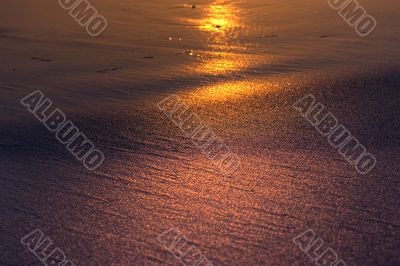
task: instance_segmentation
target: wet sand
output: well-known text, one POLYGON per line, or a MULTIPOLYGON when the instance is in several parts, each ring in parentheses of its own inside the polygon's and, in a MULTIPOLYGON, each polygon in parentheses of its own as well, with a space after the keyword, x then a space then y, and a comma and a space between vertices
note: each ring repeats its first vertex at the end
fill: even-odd
POLYGON ((379 27, 371 36, 361 39, 325 2, 307 1, 301 5, 294 1, 197 1, 195 9, 188 3, 173 1, 95 1, 91 2, 109 20, 109 27, 102 36, 93 39, 53 0, 33 4, 6 0, 8 9, 0 11, 0 54, 4 63, 0 65, 0 191, 0 265, 40 265, 40 261, 19 242, 22 237, 35 229, 40 229, 56 243, 76 265, 180 265, 178 261, 156 241, 159 234, 173 227, 178 229, 215 265, 312 265, 312 261, 291 240, 311 227, 349 265, 399 265, 400 232, 399 227, 399 112, 399 27, 395 23, 400 4, 388 0, 378 4, 367 1, 361 3, 377 18, 379 27), (36 88, 41 90, 105 153, 106 161, 97 171, 89 172, 18 101, 36 88), (309 92, 314 95, 377 157, 378 165, 367 175, 359 175, 293 107, 294 103, 309 92), (170 94, 178 94, 202 120, 210 126, 241 159, 241 167, 231 176, 224 175, 157 107, 157 103, 170 94))

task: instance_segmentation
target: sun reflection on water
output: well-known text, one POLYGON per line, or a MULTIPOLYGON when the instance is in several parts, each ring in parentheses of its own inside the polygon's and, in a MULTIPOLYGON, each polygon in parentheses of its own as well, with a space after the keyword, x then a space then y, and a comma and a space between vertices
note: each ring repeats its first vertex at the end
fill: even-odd
POLYGON ((207 9, 205 18, 203 18, 200 26, 198 27, 201 29, 207 31, 221 32, 222 33, 227 29, 236 27, 239 23, 238 13, 238 9, 233 6, 228 4, 219 4, 222 2, 217 0, 216 4, 210 5, 207 9))
MULTIPOLYGON (((255 68, 260 61, 258 57, 248 53, 247 46, 240 42, 240 33, 245 27, 244 15, 242 10, 231 1, 215 0, 211 4, 202 7, 202 14, 200 18, 196 19, 190 19, 189 23, 193 25, 206 36, 208 50, 199 55, 198 62, 193 70, 197 73, 211 75, 228 75, 246 70, 251 66, 255 68)), ((217 101, 224 101, 228 99, 234 99, 249 94, 254 94, 258 91, 264 90, 265 83, 262 84, 258 83, 254 84, 244 81, 233 81, 213 85, 197 89, 188 97, 193 100, 202 102, 210 100, 217 101)))
POLYGON ((238 28, 242 27, 242 23, 240 19, 241 15, 241 11, 238 7, 231 3, 225 1, 217 0, 212 3, 202 8, 202 14, 200 18, 192 19, 194 18, 187 19, 186 22, 188 22, 203 32, 207 33, 207 37, 209 41, 215 44, 227 45, 231 44, 232 38, 238 34, 238 28))
POLYGON ((248 65, 249 60, 244 52, 247 48, 238 44, 237 37, 239 33, 239 29, 242 25, 243 21, 240 21, 240 9, 232 3, 221 0, 217 0, 204 8, 202 17, 199 19, 191 21, 201 32, 205 33, 210 51, 203 55, 199 64, 196 66, 195 71, 199 73, 215 75, 227 74, 245 69, 248 65))
POLYGON ((196 66, 195 71, 203 74, 216 75, 234 73, 232 72, 243 70, 249 66, 249 59, 250 55, 246 55, 239 53, 218 52, 214 52, 210 54, 196 66))

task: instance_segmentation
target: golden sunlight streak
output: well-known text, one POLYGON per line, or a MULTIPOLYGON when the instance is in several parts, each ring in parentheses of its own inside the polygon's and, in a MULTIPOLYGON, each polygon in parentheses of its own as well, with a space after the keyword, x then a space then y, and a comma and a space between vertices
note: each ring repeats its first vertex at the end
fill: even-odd
POLYGON ((238 100, 248 96, 252 96, 266 92, 276 91, 280 89, 279 83, 263 80, 254 80, 250 81, 233 81, 225 82, 214 85, 207 86, 199 88, 189 93, 184 95, 188 103, 193 105, 202 104, 209 102, 238 100))
POLYGON ((209 58, 200 63, 195 70, 201 73, 217 75, 220 74, 225 74, 231 72, 242 70, 248 67, 250 61, 249 56, 245 56, 241 54, 220 52, 218 53, 212 53, 211 58, 209 58))
POLYGON ((218 75, 219 74, 226 74, 237 71, 243 70, 249 66, 249 55, 243 52, 247 50, 247 47, 239 44, 237 39, 239 32, 238 28, 243 27, 240 21, 240 9, 231 3, 220 0, 216 0, 209 5, 202 7, 201 11, 202 13, 200 18, 185 20, 191 24, 192 24, 202 32, 206 34, 206 38, 210 52, 205 52, 202 54, 197 54, 200 63, 196 65, 194 71, 204 74, 218 75))
POLYGON ((232 6, 226 5, 220 5, 212 5, 208 7, 206 17, 202 21, 202 25, 200 25, 200 28, 207 31, 222 31, 228 28, 232 28, 238 25, 238 19, 237 15, 238 11, 232 6))
POLYGON ((241 24, 239 20, 240 16, 240 10, 232 4, 217 0, 212 4, 204 8, 204 16, 200 19, 188 19, 187 21, 193 24, 201 30, 206 32, 211 33, 210 40, 214 41, 215 43, 226 44, 230 43, 227 38, 234 37, 233 35, 237 34, 236 30, 241 24))

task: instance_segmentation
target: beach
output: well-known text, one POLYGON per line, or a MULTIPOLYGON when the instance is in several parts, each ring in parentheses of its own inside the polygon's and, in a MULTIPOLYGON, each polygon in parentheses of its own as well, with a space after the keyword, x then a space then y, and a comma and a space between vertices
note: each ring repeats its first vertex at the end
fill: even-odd
POLYGON ((45 0, 33 3, 17 0, 6 0, 0 14, 0 54, 3 62, 0 66, 0 208, 0 265, 40 265, 41 261, 21 242, 21 238, 38 228, 76 265, 180 265, 180 261, 159 242, 159 235, 172 228, 177 229, 213 265, 313 265, 313 260, 292 240, 307 230, 312 230, 348 265, 400 265, 398 253, 400 247, 399 212, 400 88, 398 2, 392 0, 359 2, 376 18, 377 27, 368 37, 361 37, 324 1, 197 1, 192 3, 169 0, 160 1, 94 0, 90 2, 108 22, 107 30, 93 38, 55 1, 45 0), (104 162, 91 172, 20 102, 22 98, 39 89, 104 155, 104 162), (310 94, 326 107, 376 159, 376 166, 366 174, 361 174, 294 108, 297 101, 310 94), (185 132, 160 109, 159 103, 173 94, 241 160, 234 173, 225 174, 185 132))

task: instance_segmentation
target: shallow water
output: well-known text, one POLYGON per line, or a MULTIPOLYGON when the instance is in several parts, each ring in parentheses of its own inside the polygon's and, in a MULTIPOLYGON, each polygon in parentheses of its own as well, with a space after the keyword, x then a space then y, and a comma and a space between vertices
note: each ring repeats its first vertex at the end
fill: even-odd
POLYGON ((179 265, 178 261, 159 245, 156 236, 171 227, 178 228, 215 265, 305 265, 312 262, 291 240, 310 227, 350 265, 398 265, 400 191, 398 170, 399 132, 399 27, 396 18, 400 5, 394 0, 359 2, 378 20, 378 27, 372 35, 362 39, 323 1, 200 1, 190 3, 175 1, 90 1, 110 23, 102 37, 92 38, 54 1, 27 3, 21 0, 3 0, 7 8, 0 10, 0 54, 3 62, 0 66, 1 104, 0 135, 0 204, 5 214, 0 217, 0 246, 5 255, 0 257, 1 265, 24 265, 41 263, 20 242, 21 237, 38 228, 54 240, 77 265, 179 265), (312 93, 331 110, 378 159, 378 166, 368 176, 360 176, 291 106, 306 93, 312 93), (35 89, 41 89, 106 155, 105 163, 94 172, 89 172, 19 103, 20 99, 35 89), (241 159, 241 166, 233 176, 226 176, 175 126, 157 108, 156 103, 171 93, 177 94, 241 159))

